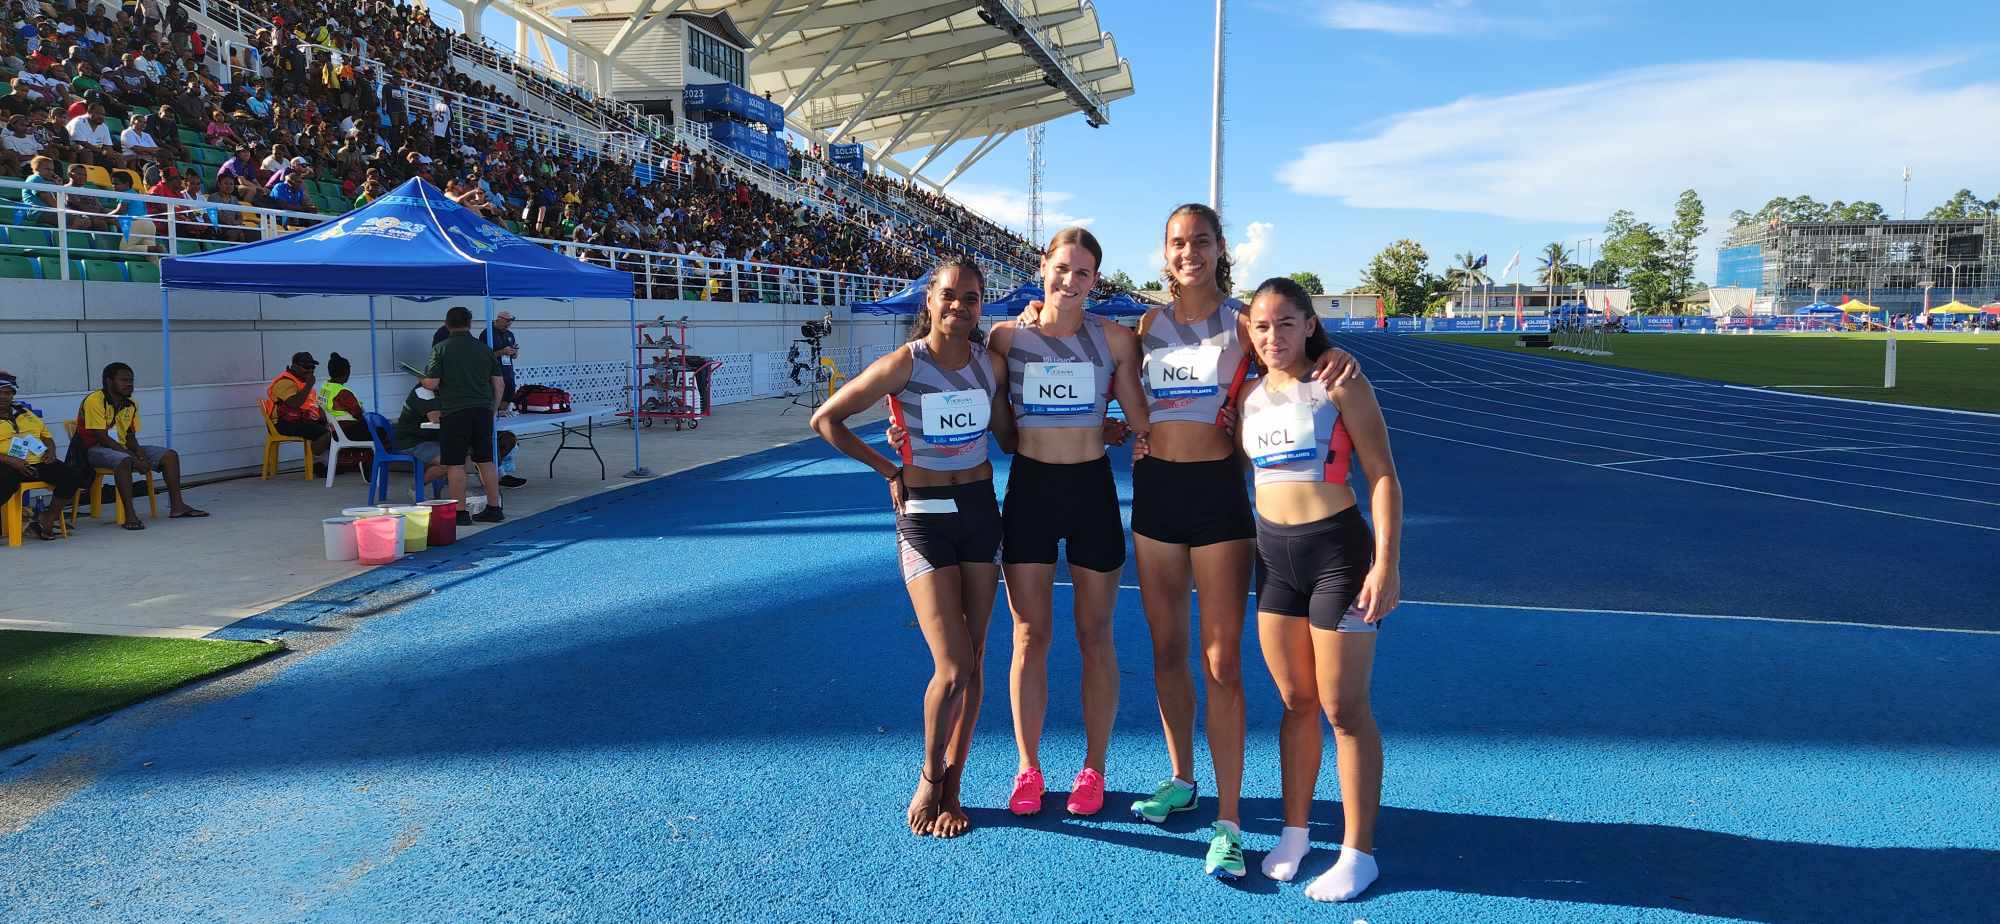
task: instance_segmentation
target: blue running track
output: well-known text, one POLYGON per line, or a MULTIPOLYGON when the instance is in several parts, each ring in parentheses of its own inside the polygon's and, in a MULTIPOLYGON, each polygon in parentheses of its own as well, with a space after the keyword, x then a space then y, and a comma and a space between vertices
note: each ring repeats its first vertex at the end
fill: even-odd
MULTIPOLYGON (((1829 402, 1393 336, 1345 337, 1383 393, 1409 502, 1403 606, 1385 628, 1374 689, 1389 756, 1377 887, 1346 908, 1313 906, 1302 885, 1332 862, 1340 812, 1330 754, 1313 820, 1316 850, 1298 884, 1271 884, 1253 870, 1278 833, 1277 700, 1250 631, 1243 654, 1252 718, 1245 810, 1253 877, 1233 887, 1199 875, 1211 802, 1161 828, 1134 822, 1122 808, 1166 772, 1138 594, 1123 593, 1116 621, 1124 684, 1104 814, 1067 818, 1058 791, 1027 821, 1000 810, 1014 766, 1006 693, 1007 617, 994 620, 983 714, 965 785, 976 828, 960 841, 914 840, 901 821, 919 760, 919 697, 930 666, 900 587, 882 481, 812 440, 588 499, 347 583, 225 630, 233 638, 323 634, 326 614, 381 592, 438 591, 368 620, 242 694, 174 709, 144 708, 0 755, 0 800, 97 754, 78 791, 0 840, 0 921, 1190 921, 1992 921, 2000 854, 2000 610, 1988 568, 2000 550, 2000 420, 1829 402)), ((1058 636, 1045 755, 1051 788, 1064 790, 1083 752, 1076 651, 1058 636)))

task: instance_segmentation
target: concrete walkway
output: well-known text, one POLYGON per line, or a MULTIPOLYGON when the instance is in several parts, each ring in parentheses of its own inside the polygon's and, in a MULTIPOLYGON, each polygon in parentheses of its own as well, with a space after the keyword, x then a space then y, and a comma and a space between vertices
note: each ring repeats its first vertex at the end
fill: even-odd
MULTIPOLYGON (((289 473, 274 480, 238 479, 188 489, 188 502, 213 514, 207 519, 168 520, 164 485, 160 489, 160 515, 142 532, 127 532, 113 525, 109 507, 98 521, 83 517, 67 541, 39 542, 29 538, 18 550, 0 546, 0 560, 9 574, 31 574, 26 584, 46 591, 0 597, 0 628, 195 638, 371 569, 354 563, 325 561, 320 520, 363 502, 367 490, 360 474, 341 473, 330 490, 322 480, 305 481, 295 462, 289 473)), ((808 438, 807 411, 783 398, 722 406, 696 430, 677 432, 669 425, 641 430, 642 459, 657 477, 808 438)), ((563 450, 550 480, 548 463, 559 442, 554 433, 525 438, 517 451, 518 473, 530 483, 504 493, 509 521, 637 482, 620 476, 632 468, 632 439, 624 427, 599 425, 594 434, 608 476, 600 481, 597 463, 586 450, 563 450)), ((392 474, 392 502, 408 503, 409 474, 392 474)), ((877 410, 855 420, 874 422, 885 416, 877 410)))

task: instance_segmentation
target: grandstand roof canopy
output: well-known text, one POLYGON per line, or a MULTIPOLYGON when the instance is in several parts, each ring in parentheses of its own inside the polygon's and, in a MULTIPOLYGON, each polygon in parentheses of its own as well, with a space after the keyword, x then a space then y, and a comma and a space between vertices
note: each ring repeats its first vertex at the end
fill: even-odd
POLYGON ((748 86, 785 107, 788 127, 822 143, 864 142, 875 162, 912 175, 960 142, 976 142, 939 186, 955 177, 1015 131, 1078 111, 1097 124, 1109 122, 1109 104, 1135 92, 1130 65, 1118 56, 1113 36, 1103 30, 1090 0, 586 0, 499 0, 503 13, 509 5, 546 24, 568 18, 624 17, 627 21, 600 48, 566 37, 573 50, 633 78, 636 71, 618 62, 657 26, 674 18, 692 18, 709 30, 724 17, 751 43, 746 63, 748 86), (928 151, 913 168, 890 159, 899 152, 928 151))

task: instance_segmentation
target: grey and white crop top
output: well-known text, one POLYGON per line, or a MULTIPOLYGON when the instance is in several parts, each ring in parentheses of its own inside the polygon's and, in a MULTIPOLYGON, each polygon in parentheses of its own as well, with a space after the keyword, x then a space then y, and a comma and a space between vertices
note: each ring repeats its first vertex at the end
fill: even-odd
POLYGON ((1154 424, 1166 421, 1190 421, 1219 425, 1222 411, 1248 371, 1249 362, 1238 335, 1238 319, 1243 303, 1230 298, 1206 319, 1187 326, 1175 320, 1177 302, 1157 311, 1146 331, 1141 345, 1144 353, 1141 369, 1148 396, 1149 420, 1154 424))
POLYGON ((1076 333, 1066 337, 1050 337, 1038 328, 1015 325, 1008 354, 1009 398, 1019 428, 1098 427, 1104 419, 1116 361, 1100 320, 1086 315, 1076 333))
POLYGON ((1244 397, 1240 440, 1254 467, 1256 485, 1286 482, 1343 483, 1348 477, 1353 444, 1335 404, 1321 384, 1313 380, 1298 381, 1285 388, 1273 388, 1268 378, 1260 380, 1244 397))
POLYGON ((973 468, 988 460, 987 445, 993 397, 997 389, 984 345, 972 342, 969 362, 958 370, 941 369, 925 341, 919 340, 906 344, 913 361, 908 384, 889 398, 892 420, 908 432, 902 451, 903 464, 936 471, 958 471, 973 468))

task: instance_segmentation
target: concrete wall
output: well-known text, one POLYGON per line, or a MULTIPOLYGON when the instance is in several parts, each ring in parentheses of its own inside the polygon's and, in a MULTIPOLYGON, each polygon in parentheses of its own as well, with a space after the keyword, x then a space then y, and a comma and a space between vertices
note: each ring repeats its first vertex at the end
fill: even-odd
MULTIPOLYGON (((256 467, 265 434, 258 407, 268 382, 286 366, 293 351, 310 351, 323 363, 336 350, 353 362, 352 386, 369 403, 368 298, 343 296, 269 296, 177 291, 172 300, 174 443, 191 473, 214 473, 256 467)), ((60 442, 61 421, 74 418, 81 399, 96 387, 102 366, 119 360, 134 367, 145 440, 163 442, 165 432, 159 288, 140 284, 0 280, 0 367, 21 377, 20 398, 45 413, 60 442)), ((735 362, 722 373, 744 383, 716 403, 773 393, 782 360, 804 321, 821 317, 825 308, 640 299, 636 310, 641 319, 689 317, 691 351, 735 362)), ((497 303, 515 314, 523 368, 631 362, 628 308, 624 301, 516 299, 497 303)), ((384 411, 392 417, 411 383, 397 363, 422 367, 446 309, 463 304, 475 312, 474 332, 484 327, 481 298, 420 300, 378 297, 376 346, 384 411)), ((850 320, 845 309, 834 309, 835 333, 825 346, 849 375, 903 337, 904 322, 864 316, 850 320)))

